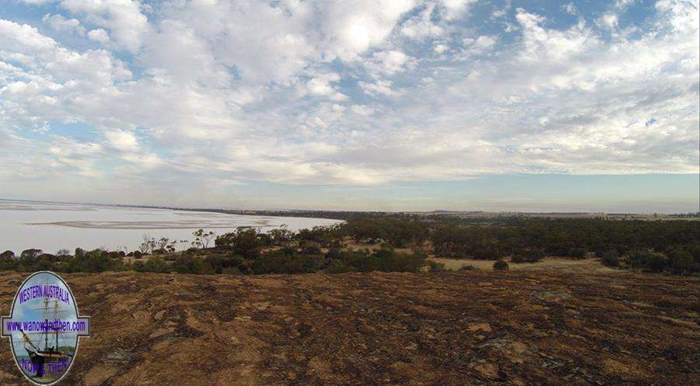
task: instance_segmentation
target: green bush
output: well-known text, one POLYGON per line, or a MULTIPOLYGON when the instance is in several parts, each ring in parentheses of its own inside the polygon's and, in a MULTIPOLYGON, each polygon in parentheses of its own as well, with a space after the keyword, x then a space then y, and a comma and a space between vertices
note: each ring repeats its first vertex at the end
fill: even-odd
POLYGON ((61 266, 61 270, 69 272, 94 272, 115 271, 119 271, 126 268, 121 258, 112 258, 108 252, 100 249, 96 249, 88 252, 76 250, 76 255, 66 260, 61 266))
POLYGON ((381 271, 388 272, 417 272, 423 267, 427 265, 426 256, 422 254, 410 254, 396 253, 393 249, 385 248, 375 252, 363 251, 338 251, 333 253, 333 255, 327 254, 328 264, 325 271, 334 273, 352 271, 363 272, 381 271))
POLYGON ((446 270, 444 264, 433 261, 429 261, 429 268, 431 272, 441 272, 446 270))
POLYGON ((168 264, 160 257, 151 257, 143 264, 143 268, 144 272, 170 272, 170 268, 168 264))
POLYGON ((521 253, 516 254, 511 258, 511 262, 516 263, 533 263, 541 261, 545 255, 544 251, 541 249, 530 249, 524 251, 521 253))
POLYGON ((18 267, 18 261, 15 259, 0 259, 0 270, 16 270, 18 267))
POLYGON ((631 252, 628 257, 628 262, 631 267, 646 270, 653 272, 660 272, 669 266, 668 260, 666 256, 660 253, 644 250, 637 250, 631 252))
POLYGON ((270 253, 259 257, 253 262, 252 269, 255 274, 267 274, 271 273, 284 274, 292 274, 316 272, 320 270, 323 260, 322 256, 302 255, 288 256, 282 253, 270 253))
POLYGON ((325 256, 327 260, 331 261, 335 260, 343 258, 342 257, 343 252, 340 248, 334 247, 329 249, 325 256))
POLYGON ((236 272, 241 273, 241 267, 245 264, 245 260, 243 257, 236 255, 231 255, 209 254, 204 259, 205 264, 209 266, 213 271, 215 273, 236 272))
POLYGON ((670 264, 672 268, 675 273, 682 273, 691 272, 694 267, 694 261, 693 257, 687 250, 683 249, 674 249, 669 256, 670 260, 670 264))
POLYGON ((353 267, 352 267, 348 265, 344 262, 342 260, 336 259, 337 260, 332 260, 327 267, 326 266, 325 272, 333 274, 338 273, 352 272, 354 271, 353 267))
POLYGON ((525 263, 526 261, 524 256, 519 254, 517 255, 513 255, 511 258, 511 263, 517 263, 515 264, 525 263))
POLYGON ((389 249, 381 249, 373 254, 371 258, 377 261, 379 271, 390 272, 416 272, 426 265, 425 256, 420 254, 401 254, 389 249))
POLYGON ((315 242, 309 241, 303 241, 301 244, 301 253, 305 255, 318 255, 322 254, 322 252, 319 244, 315 242))
POLYGON ((402 247, 412 244, 419 243, 427 239, 429 235, 427 224, 411 216, 403 215, 398 216, 384 216, 380 217, 372 216, 353 218, 349 219, 346 223, 341 226, 341 232, 349 236, 358 241, 366 241, 371 243, 384 242, 397 247, 402 247))
POLYGON ((493 270, 500 271, 506 271, 510 268, 509 267, 508 263, 502 260, 497 260, 493 265, 493 270))
POLYGON ((576 259, 584 259, 586 255, 586 251, 584 248, 577 247, 569 249, 567 256, 572 257, 576 259))
POLYGON ((234 254, 242 256, 249 259, 254 259, 258 257, 260 253, 260 249, 269 241, 269 237, 261 235, 254 228, 238 228, 235 232, 227 233, 216 238, 215 243, 216 248, 223 249, 230 249, 234 254))
POLYGON ((601 257, 601 263, 604 265, 612 267, 618 267, 619 265, 619 255, 617 251, 615 250, 610 250, 605 252, 604 252, 601 257))
POLYGON ((0 260, 12 259, 13 261, 15 258, 15 254, 13 251, 7 250, 1 253, 0 254, 0 260))
POLYGON ((241 270, 237 267, 225 267, 227 268, 223 268, 221 272, 217 272, 219 273, 226 274, 233 274, 238 275, 242 274, 241 270))
POLYGON ((144 263, 143 261, 139 260, 135 261, 131 264, 131 269, 137 272, 145 272, 144 263))
POLYGON ((204 260, 200 258, 183 254, 176 257, 171 267, 175 272, 180 273, 189 273, 193 274, 206 273, 207 270, 213 272, 213 270, 210 265, 206 265, 207 269, 205 267, 204 260))

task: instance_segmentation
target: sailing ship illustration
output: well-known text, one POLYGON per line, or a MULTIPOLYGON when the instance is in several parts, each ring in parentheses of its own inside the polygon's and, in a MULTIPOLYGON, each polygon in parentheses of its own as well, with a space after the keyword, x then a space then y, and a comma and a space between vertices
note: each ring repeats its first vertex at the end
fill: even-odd
POLYGON ((53 326, 50 322, 58 320, 60 315, 67 312, 72 312, 72 310, 60 310, 57 298, 53 300, 51 306, 49 300, 44 298, 43 307, 39 309, 43 311, 43 315, 46 326, 39 332, 26 332, 21 330, 23 345, 32 364, 32 368, 35 372, 34 378, 53 377, 57 377, 60 373, 65 364, 71 361, 74 353, 71 349, 70 345, 60 345, 61 340, 61 334, 66 334, 59 327, 53 326), (60 369, 57 375, 54 370, 47 373, 47 366, 51 369, 60 369), (31 335, 36 337, 36 343, 32 340, 31 335))

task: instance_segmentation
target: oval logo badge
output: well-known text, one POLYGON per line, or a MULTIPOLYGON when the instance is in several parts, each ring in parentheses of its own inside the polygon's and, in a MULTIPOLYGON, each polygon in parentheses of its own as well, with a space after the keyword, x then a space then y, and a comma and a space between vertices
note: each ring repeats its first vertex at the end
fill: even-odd
POLYGON ((60 381, 69 371, 76 357, 81 336, 90 336, 90 318, 79 314, 77 303, 67 283, 57 274, 47 271, 41 271, 33 274, 26 278, 19 288, 14 298, 10 315, 2 318, 2 335, 9 338, 14 359, 22 374, 32 383, 38 385, 52 385, 60 381))

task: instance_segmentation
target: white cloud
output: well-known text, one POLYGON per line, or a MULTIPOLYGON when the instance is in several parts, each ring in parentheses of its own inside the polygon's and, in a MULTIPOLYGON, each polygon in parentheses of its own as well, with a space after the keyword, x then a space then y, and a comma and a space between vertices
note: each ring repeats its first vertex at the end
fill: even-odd
POLYGON ((366 116, 372 115, 375 111, 374 109, 368 106, 364 105, 353 105, 352 104, 351 109, 354 113, 361 115, 366 116))
POLYGON ((497 42, 497 38, 492 36, 484 35, 475 38, 464 38, 462 42, 465 48, 466 52, 472 55, 477 55, 485 53, 492 49, 497 42))
POLYGON ((441 3, 445 10, 445 18, 448 20, 452 20, 460 17, 464 15, 468 10, 470 5, 476 2, 476 0, 442 0, 441 3))
POLYGON ((387 96, 397 96, 401 93, 392 88, 392 82, 387 80, 378 80, 374 82, 370 82, 360 81, 358 84, 365 93, 376 96, 382 95, 387 96))
POLYGON ((421 40, 427 38, 431 38, 438 37, 445 34, 446 32, 445 28, 433 22, 432 18, 436 5, 429 2, 419 13, 403 23, 401 26, 401 33, 410 39, 421 40))
POLYGON ((137 165, 141 168, 148 170, 155 168, 164 164, 163 160, 159 156, 155 154, 135 153, 127 153, 122 156, 122 158, 137 165))
POLYGON ((618 27, 618 16, 612 13, 608 13, 601 16, 598 21, 600 24, 609 29, 614 29, 618 27))
POLYGON ((413 61, 412 58, 400 51, 396 50, 389 50, 385 51, 374 52, 371 60, 366 63, 366 67, 372 72, 376 74, 386 74, 390 75, 402 71, 411 65, 413 61))
MULTIPOLYGON (((268 181, 297 184, 379 184, 394 181, 462 179, 488 173, 630 173, 698 171, 698 3, 659 1, 644 30, 636 34, 610 33, 592 19, 577 13, 576 24, 563 28, 530 10, 520 9, 493 22, 502 28, 511 23, 510 32, 481 29, 469 15, 469 2, 360 1, 356 2, 227 2, 205 1, 153 3, 150 13, 137 1, 107 2, 63 1, 56 3, 71 14, 46 16, 46 24, 56 22, 55 30, 91 29, 82 40, 99 41, 101 49, 75 49, 95 44, 62 44, 63 33, 45 37, 35 26, 0 19, 0 135, 7 151, 0 156, 0 182, 67 175, 103 181, 104 187, 127 181, 143 187, 154 175, 173 180, 268 181), (67 125, 76 135, 55 136, 52 126, 67 125), (26 160, 10 154, 30 154, 26 160)), ((626 26, 618 20, 613 27, 620 32, 626 26)))
POLYGON ((360 54, 370 48, 384 41, 395 26, 400 17, 415 6, 415 2, 411 0, 381 0, 379 1, 331 2, 325 4, 334 4, 325 10, 325 18, 322 22, 322 28, 330 37, 327 41, 329 52, 336 55, 344 60, 353 60, 360 54))
POLYGON ((337 73, 327 73, 323 74, 317 74, 305 84, 310 94, 318 96, 325 96, 338 101, 347 99, 347 97, 341 93, 337 91, 333 84, 339 82, 341 78, 337 73))
POLYGON ((78 175, 85 177, 96 177, 101 175, 101 171, 96 167, 96 157, 100 155, 102 148, 99 144, 91 143, 81 143, 65 137, 55 137, 48 149, 51 160, 42 164, 51 167, 49 168, 61 170, 66 169, 76 171, 78 175))
POLYGON ((521 53, 522 59, 537 61, 543 59, 558 61, 566 60, 571 57, 590 49, 598 47, 602 44, 584 25, 580 23, 564 31, 543 28, 542 25, 545 19, 538 15, 529 13, 519 8, 516 17, 523 30, 523 35, 524 49, 521 53))
POLYGON ((61 0, 60 5, 65 9, 76 15, 83 17, 89 22, 98 26, 108 29, 117 44, 122 48, 132 52, 137 52, 140 48, 142 43, 143 37, 147 32, 149 27, 147 18, 141 11, 141 4, 139 0, 102 0, 98 1, 88 0, 61 0))
POLYGON ((57 45, 54 40, 39 33, 37 29, 31 26, 24 24, 18 24, 11 21, 0 19, 0 45, 3 49, 10 52, 25 53, 35 50, 48 50, 53 48, 57 45))
POLYGON ((615 3, 616 8, 620 9, 625 8, 629 6, 635 2, 637 0, 616 0, 615 3))
POLYGON ((435 52, 438 54, 442 54, 449 50, 449 47, 446 45, 442 44, 438 44, 433 47, 434 52, 435 52))
POLYGON ((90 40, 95 41, 99 43, 104 44, 108 43, 110 39, 108 34, 104 29, 98 28, 99 29, 95 29, 88 31, 87 36, 90 40))
POLYGON ((48 25, 54 30, 62 32, 72 32, 76 33, 81 36, 85 34, 85 28, 81 24, 79 20, 73 18, 69 19, 57 14, 52 15, 47 13, 41 20, 48 25))
POLYGON ((139 148, 137 137, 132 133, 127 131, 119 130, 109 131, 105 133, 105 136, 111 145, 112 146, 117 149, 124 152, 135 152, 139 148))
POLYGON ((567 13, 570 15, 577 15, 578 13, 578 11, 576 7, 573 3, 568 3, 562 6, 562 7, 565 11, 567 13))

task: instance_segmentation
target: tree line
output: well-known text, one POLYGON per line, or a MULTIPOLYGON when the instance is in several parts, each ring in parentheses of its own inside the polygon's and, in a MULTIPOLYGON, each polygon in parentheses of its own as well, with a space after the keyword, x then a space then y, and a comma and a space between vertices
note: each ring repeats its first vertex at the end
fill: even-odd
POLYGON ((36 249, 25 250, 18 257, 9 251, 0 254, 0 269, 28 271, 47 269, 62 272, 95 272, 121 270, 157 272, 206 273, 239 273, 243 274, 372 271, 417 271, 431 266, 426 257, 430 254, 441 257, 498 260, 507 259, 513 263, 535 262, 546 256, 557 256, 574 258, 597 257, 606 265, 660 272, 665 271, 684 274, 700 272, 700 221, 615 221, 600 219, 551 219, 511 218, 474 221, 445 216, 387 215, 352 216, 340 224, 291 232, 285 229, 275 229, 265 233, 252 228, 242 228, 220 235, 199 230, 194 233, 191 248, 185 251, 175 251, 174 244, 167 239, 145 238, 139 250, 129 253, 98 250, 86 251, 78 248, 72 254, 65 250, 55 254, 48 254, 36 249), (353 244, 372 248, 349 248, 353 244))

